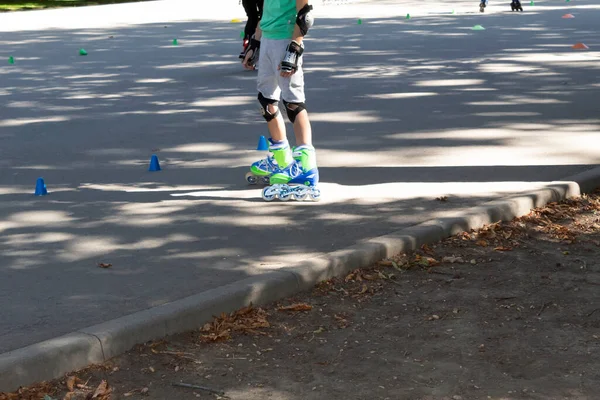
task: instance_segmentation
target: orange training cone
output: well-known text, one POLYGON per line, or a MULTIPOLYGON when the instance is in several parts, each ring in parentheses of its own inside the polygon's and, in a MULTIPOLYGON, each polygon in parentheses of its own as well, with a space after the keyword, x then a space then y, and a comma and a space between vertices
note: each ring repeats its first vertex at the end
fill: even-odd
POLYGON ((566 14, 561 17, 564 19, 576 18, 571 14, 566 14))
POLYGON ((583 43, 578 43, 572 46, 573 49, 585 50, 589 49, 589 47, 583 43))

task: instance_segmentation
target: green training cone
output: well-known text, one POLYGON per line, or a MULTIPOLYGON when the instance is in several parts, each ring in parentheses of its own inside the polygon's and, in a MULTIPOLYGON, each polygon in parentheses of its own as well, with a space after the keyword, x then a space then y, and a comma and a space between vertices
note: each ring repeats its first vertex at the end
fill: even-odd
POLYGON ((178 45, 178 40, 177 39, 173 39, 172 44, 174 45, 178 45))
POLYGON ((536 3, 532 0, 530 2, 530 6, 534 6, 535 4, 536 3))
POLYGON ((358 19, 357 22, 357 24, 360 24, 358 25, 362 24, 362 19, 358 19))
POLYGON ((79 53, 81 56, 85 56, 88 55, 87 51, 85 49, 81 49, 80 48, 79 53))
POLYGON ((484 30, 486 29, 482 26, 480 25, 476 25, 471 29, 474 30, 484 30))
POLYGON ((8 59, 8 63, 10 64, 14 64, 14 60, 13 56, 10 56, 8 59))
POLYGON ((408 15, 407 13, 406 18, 406 19, 410 19, 411 18, 409 13, 408 15))
POLYGON ((244 31, 240 31, 240 38, 244 38, 245 34, 244 31))

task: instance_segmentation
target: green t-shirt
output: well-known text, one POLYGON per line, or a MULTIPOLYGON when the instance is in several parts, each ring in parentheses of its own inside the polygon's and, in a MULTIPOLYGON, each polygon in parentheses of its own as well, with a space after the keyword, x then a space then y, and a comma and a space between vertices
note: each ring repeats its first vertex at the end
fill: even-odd
POLYGON ((296 4, 296 0, 264 0, 263 12, 260 24, 263 36, 268 39, 290 39, 292 38, 297 16, 296 4))

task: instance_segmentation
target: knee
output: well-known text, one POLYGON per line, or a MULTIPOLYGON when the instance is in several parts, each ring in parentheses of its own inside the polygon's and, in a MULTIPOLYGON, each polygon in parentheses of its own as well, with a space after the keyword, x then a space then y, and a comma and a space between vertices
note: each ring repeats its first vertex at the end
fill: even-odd
POLYGON ((277 105, 278 101, 277 100, 269 99, 265 97, 259 91, 258 98, 261 105, 261 111, 264 119, 268 122, 274 119, 278 116, 279 112, 277 105))
POLYGON ((306 106, 305 103, 301 102, 287 102, 284 100, 284 104, 286 109, 287 115, 289 119, 292 123, 294 123, 297 117, 301 112, 306 110, 306 106))

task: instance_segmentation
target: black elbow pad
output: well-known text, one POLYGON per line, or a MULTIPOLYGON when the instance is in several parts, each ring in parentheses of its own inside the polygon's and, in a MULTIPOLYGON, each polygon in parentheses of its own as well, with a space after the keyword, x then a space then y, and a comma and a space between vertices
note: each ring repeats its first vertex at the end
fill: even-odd
POLYGON ((305 36, 313 25, 314 19, 310 12, 313 9, 312 5, 307 4, 298 12, 297 16, 296 23, 299 27, 303 37, 305 36))

